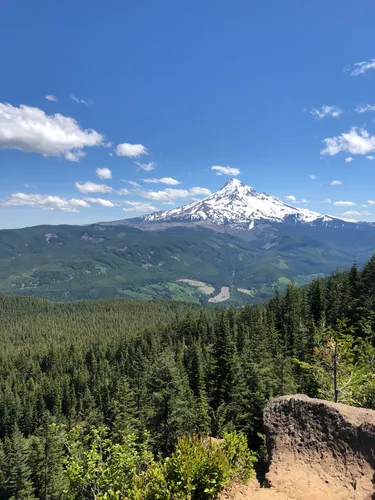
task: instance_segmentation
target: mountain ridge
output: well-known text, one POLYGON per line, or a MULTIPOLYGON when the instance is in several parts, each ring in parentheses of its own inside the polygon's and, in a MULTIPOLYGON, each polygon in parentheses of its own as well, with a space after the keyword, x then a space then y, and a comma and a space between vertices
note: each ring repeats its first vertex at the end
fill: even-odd
POLYGON ((98 222, 102 225, 124 224, 148 230, 163 229, 177 225, 183 225, 192 224, 223 232, 223 228, 233 230, 252 231, 257 225, 272 224, 298 224, 316 226, 342 227, 348 224, 358 226, 358 228, 371 226, 371 223, 365 222, 350 221, 310 210, 306 208, 298 208, 282 201, 275 197, 264 192, 260 193, 253 188, 246 185, 237 179, 229 179, 222 188, 204 199, 195 201, 169 210, 155 212, 135 218, 123 219, 110 222, 98 222))

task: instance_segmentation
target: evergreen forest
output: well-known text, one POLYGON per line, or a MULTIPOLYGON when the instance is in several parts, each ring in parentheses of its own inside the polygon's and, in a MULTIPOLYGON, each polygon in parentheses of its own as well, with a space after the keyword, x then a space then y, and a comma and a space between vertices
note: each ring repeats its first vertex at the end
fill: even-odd
POLYGON ((217 309, 182 302, 115 299, 69 303, 53 303, 40 298, 0 295, 0 499, 193 499, 216 498, 232 480, 248 481, 256 471, 260 474, 267 454, 263 432, 262 412, 270 398, 291 393, 300 393, 375 409, 375 260, 374 256, 360 271, 355 264, 349 271, 334 273, 327 279, 315 279, 310 285, 298 287, 292 282, 282 294, 278 291, 265 303, 237 308, 217 309))

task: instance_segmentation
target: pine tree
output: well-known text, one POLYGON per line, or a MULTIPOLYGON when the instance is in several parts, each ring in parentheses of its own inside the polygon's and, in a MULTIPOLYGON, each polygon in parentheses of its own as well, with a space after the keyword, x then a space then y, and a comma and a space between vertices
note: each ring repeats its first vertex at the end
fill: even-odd
POLYGON ((5 490, 8 498, 13 498, 16 500, 35 500, 34 489, 31 479, 31 471, 29 463, 29 451, 27 442, 17 428, 16 428, 12 435, 5 440, 5 475, 6 479, 5 484, 5 490))
POLYGON ((37 431, 32 443, 31 459, 33 464, 33 476, 36 489, 37 495, 40 500, 60 500, 67 485, 63 469, 64 455, 63 443, 64 443, 63 429, 55 423, 55 419, 47 413, 44 416, 42 424, 37 431))

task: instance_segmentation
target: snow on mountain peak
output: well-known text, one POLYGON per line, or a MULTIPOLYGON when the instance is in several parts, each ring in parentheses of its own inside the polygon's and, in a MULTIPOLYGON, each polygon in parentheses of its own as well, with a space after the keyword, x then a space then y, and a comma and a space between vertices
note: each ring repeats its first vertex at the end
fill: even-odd
POLYGON ((273 222, 282 222, 286 219, 301 222, 310 223, 317 219, 322 218, 322 214, 305 209, 299 209, 283 202, 276 198, 265 193, 259 193, 252 188, 244 184, 238 179, 230 179, 221 189, 207 198, 170 210, 143 216, 143 220, 150 222, 192 222, 205 221, 221 225, 235 224, 252 229, 254 222, 268 221, 273 222))

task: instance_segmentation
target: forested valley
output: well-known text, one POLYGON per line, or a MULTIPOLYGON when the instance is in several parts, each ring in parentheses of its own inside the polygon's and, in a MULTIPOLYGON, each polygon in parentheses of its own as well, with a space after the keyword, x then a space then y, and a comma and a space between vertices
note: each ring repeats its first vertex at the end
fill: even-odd
POLYGON ((260 465, 266 456, 262 423, 262 411, 270 398, 284 394, 301 393, 375 409, 375 256, 360 271, 355 264, 349 271, 333 273, 330 277, 300 288, 291 283, 282 295, 276 290, 274 297, 263 304, 230 309, 205 308, 191 304, 157 301, 152 302, 120 299, 62 304, 32 298, 0 295, 0 499, 157 499, 215 498, 230 480, 247 480, 252 476, 255 459, 260 465), (208 436, 225 440, 212 440, 208 436))

